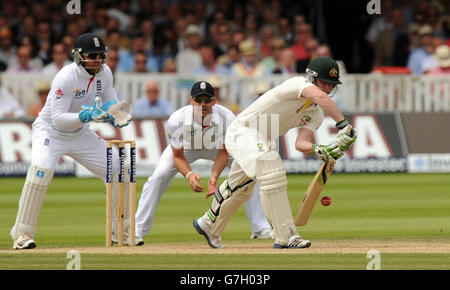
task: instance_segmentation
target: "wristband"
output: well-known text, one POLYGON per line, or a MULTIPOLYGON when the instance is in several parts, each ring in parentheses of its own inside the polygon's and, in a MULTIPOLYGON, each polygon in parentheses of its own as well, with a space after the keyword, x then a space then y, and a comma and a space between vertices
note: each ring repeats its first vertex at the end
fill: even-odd
POLYGON ((349 121, 346 119, 344 119, 336 123, 336 128, 340 130, 341 130, 347 126, 348 124, 349 126, 349 121))
POLYGON ((194 172, 190 171, 186 174, 185 178, 188 179, 189 177, 189 176, 194 172))

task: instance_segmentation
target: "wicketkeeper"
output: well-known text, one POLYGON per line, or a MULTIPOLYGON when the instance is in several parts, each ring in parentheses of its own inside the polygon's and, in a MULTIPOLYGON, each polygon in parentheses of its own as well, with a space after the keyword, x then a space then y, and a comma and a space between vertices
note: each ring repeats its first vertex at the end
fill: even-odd
POLYGON ((338 160, 356 139, 356 130, 351 134, 352 127, 329 96, 340 82, 338 65, 332 58, 318 57, 311 62, 306 72, 307 77, 293 77, 265 93, 239 115, 231 124, 226 132, 225 146, 234 160, 227 180, 218 187, 211 206, 202 217, 194 220, 194 226, 198 233, 204 235, 209 245, 214 248, 222 248, 221 235, 232 216, 243 202, 250 198, 250 191, 246 190, 255 181, 260 182, 260 195, 263 208, 274 230, 275 241, 274 248, 308 248, 312 243, 302 238, 295 227, 287 194, 287 186, 286 171, 279 154, 275 149, 276 139, 292 128, 300 127, 295 146, 301 152, 312 154, 325 161, 338 160), (333 143, 328 145, 314 145, 314 134, 324 119, 324 113, 336 121, 336 126, 339 131, 333 143))
MULTIPOLYGON (((32 125, 32 152, 31 165, 28 170, 19 203, 18 211, 15 223, 11 231, 11 235, 14 241, 13 249, 31 249, 37 246, 34 238, 39 212, 42 206, 47 189, 53 178, 55 165, 63 155, 67 155, 84 166, 96 176, 105 181, 106 175, 106 142, 90 129, 88 123, 92 121, 111 123, 115 126, 126 126, 132 117, 128 112, 113 111, 112 108, 119 105, 116 91, 113 87, 113 78, 110 68, 104 64, 107 50, 101 37, 91 33, 87 33, 78 37, 74 43, 73 54, 74 63, 63 67, 53 79, 47 100, 38 117, 32 125)), ((118 162, 113 162, 116 166, 113 171, 118 172, 118 162)), ((116 151, 113 158, 118 159, 116 151)))

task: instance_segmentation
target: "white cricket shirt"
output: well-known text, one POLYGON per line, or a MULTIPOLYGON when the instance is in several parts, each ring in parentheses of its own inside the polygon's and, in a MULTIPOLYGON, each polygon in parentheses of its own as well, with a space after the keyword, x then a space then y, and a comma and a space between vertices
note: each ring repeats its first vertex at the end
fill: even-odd
POLYGON ((196 107, 189 105, 181 108, 174 112, 169 118, 167 122, 166 129, 168 143, 175 148, 180 149, 182 146, 184 150, 204 150, 221 149, 223 145, 226 129, 236 117, 232 112, 232 111, 223 106, 215 104, 213 107, 211 116, 207 116, 202 124, 200 124, 194 120, 194 109, 196 114, 201 114, 201 106, 196 107))
POLYGON ((107 65, 103 64, 103 69, 94 77, 87 73, 85 69, 75 63, 73 63, 64 67, 57 73, 52 82, 50 91, 45 104, 38 117, 33 124, 33 127, 38 126, 45 129, 55 135, 68 137, 80 134, 90 126, 86 123, 82 123, 79 119, 78 115, 82 105, 93 105, 95 99, 98 95, 102 100, 101 105, 107 101, 113 99, 117 100, 117 94, 113 86, 113 78, 111 70, 107 65))
POLYGON ((239 125, 249 127, 255 127, 270 140, 277 138, 285 133, 292 128, 300 127, 316 131, 323 121, 324 117, 324 113, 320 107, 301 96, 303 89, 313 85, 306 77, 292 77, 281 84, 273 88, 262 95, 252 104, 239 114, 232 126, 239 125))

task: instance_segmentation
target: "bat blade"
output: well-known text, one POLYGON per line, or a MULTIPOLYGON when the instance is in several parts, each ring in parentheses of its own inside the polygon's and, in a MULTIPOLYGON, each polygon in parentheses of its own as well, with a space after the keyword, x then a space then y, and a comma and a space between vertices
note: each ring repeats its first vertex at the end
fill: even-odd
POLYGON ((295 226, 302 226, 307 223, 316 202, 334 167, 335 162, 324 162, 317 172, 306 191, 300 204, 298 212, 295 221, 295 226))

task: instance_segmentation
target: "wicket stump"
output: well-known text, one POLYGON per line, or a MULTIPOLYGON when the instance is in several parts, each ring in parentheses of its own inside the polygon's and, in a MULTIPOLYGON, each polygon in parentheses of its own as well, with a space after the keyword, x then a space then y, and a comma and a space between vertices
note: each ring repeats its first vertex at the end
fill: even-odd
POLYGON ((135 246, 135 222, 136 200, 136 142, 132 140, 111 140, 107 142, 106 160, 107 158, 106 189, 106 247, 112 247, 112 190, 113 183, 112 156, 112 145, 117 144, 119 148, 119 164, 118 189, 117 216, 117 228, 118 246, 124 246, 124 190, 125 180, 124 176, 125 150, 125 144, 130 144, 130 170, 129 203, 129 207, 130 223, 129 228, 130 246, 135 246))

